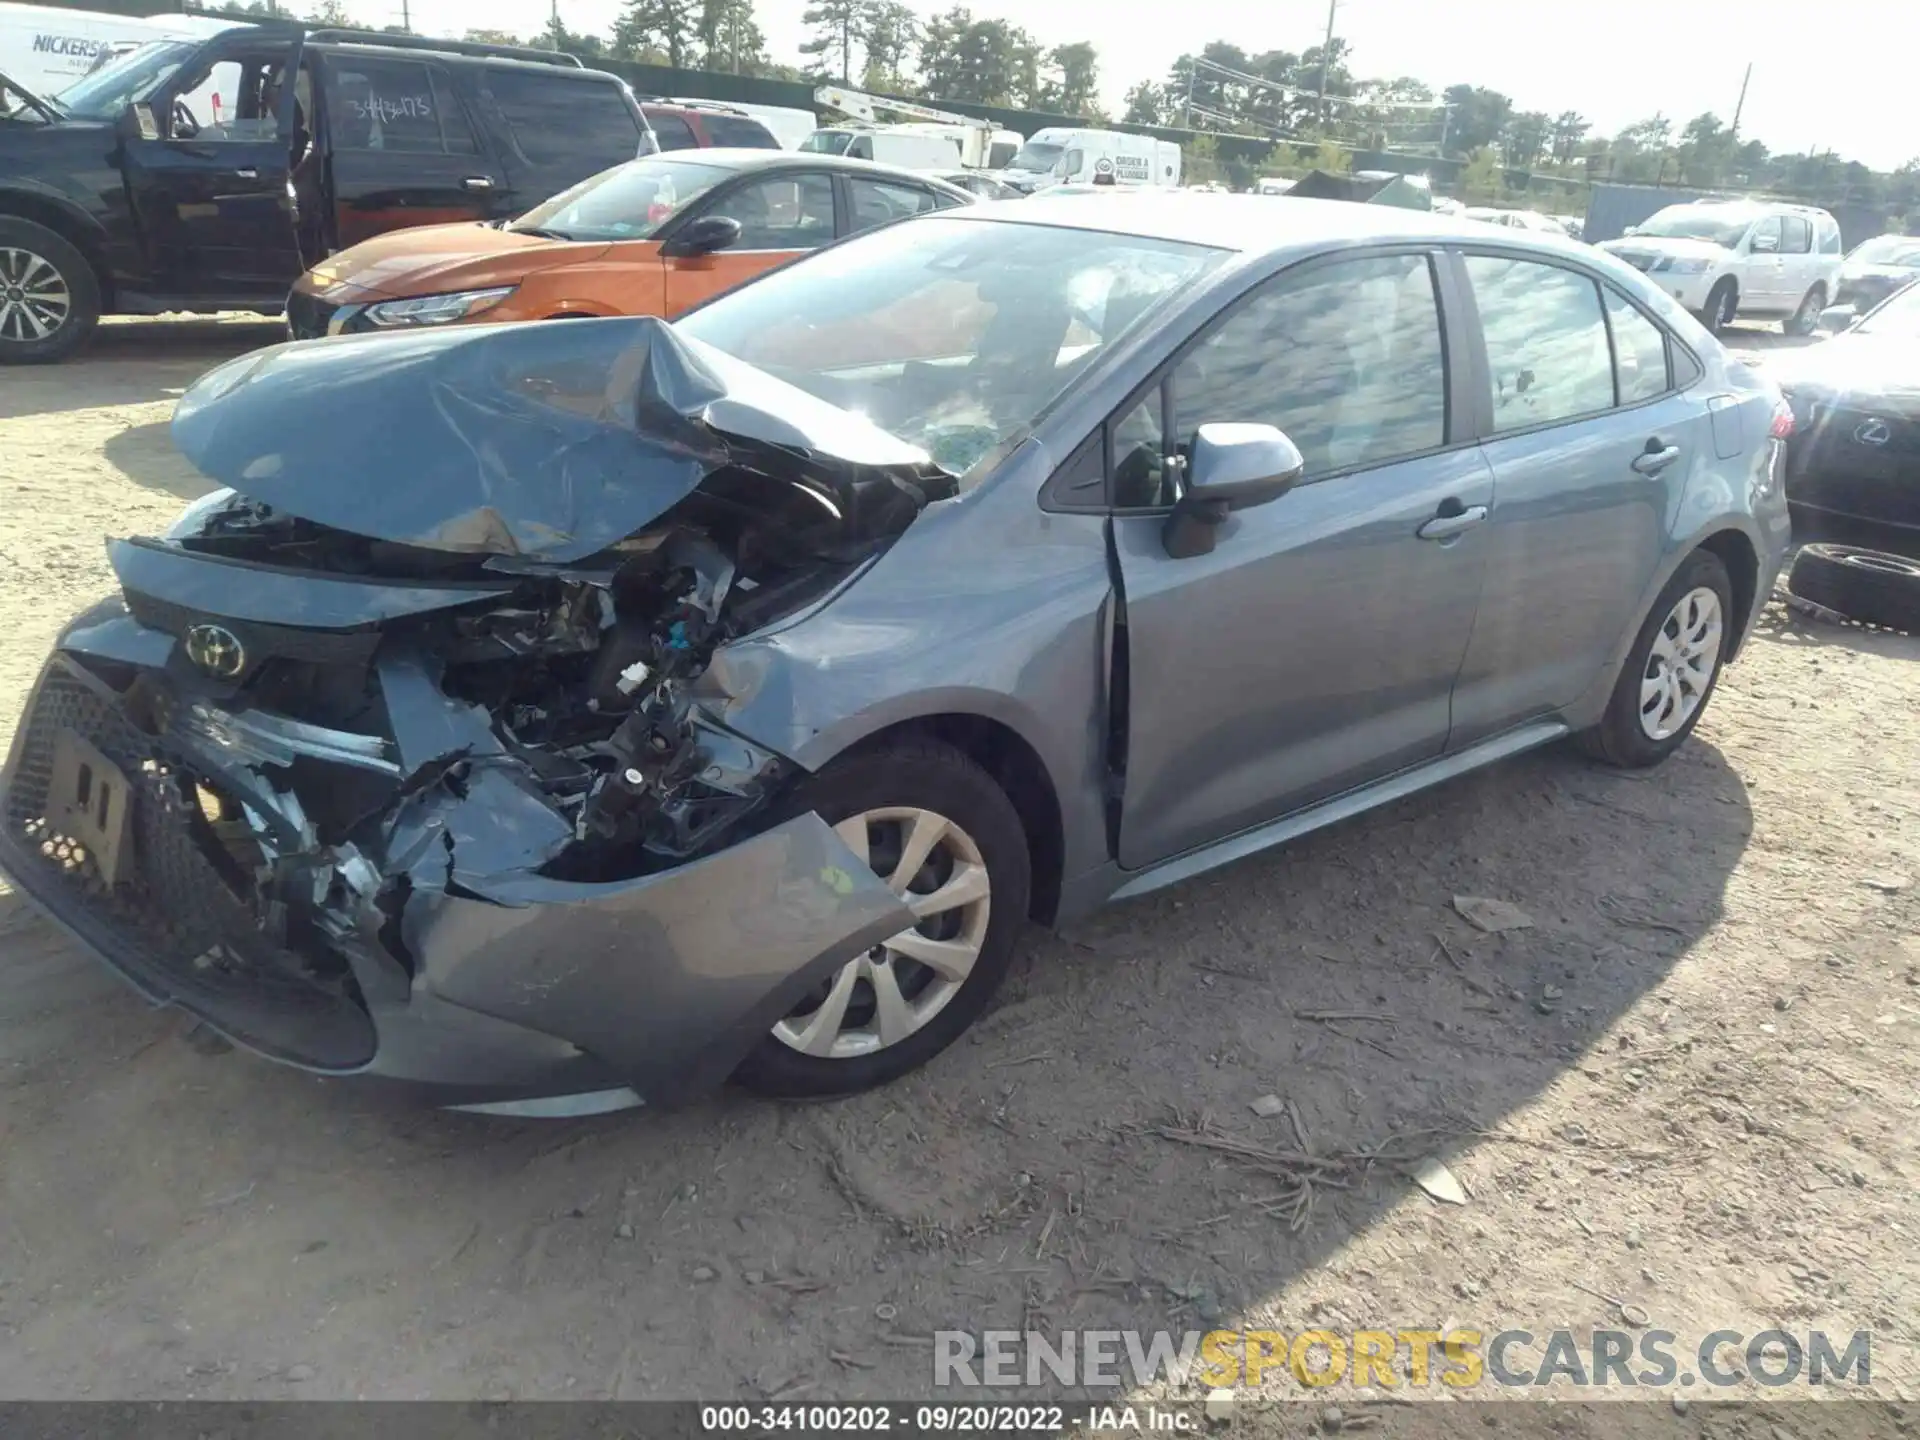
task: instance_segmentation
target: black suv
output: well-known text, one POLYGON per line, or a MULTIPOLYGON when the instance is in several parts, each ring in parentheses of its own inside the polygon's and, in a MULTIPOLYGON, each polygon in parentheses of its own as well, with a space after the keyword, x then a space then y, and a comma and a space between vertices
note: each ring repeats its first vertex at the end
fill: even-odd
POLYGON ((371 33, 262 24, 228 30, 205 42, 158 40, 119 57, 49 101, 0 79, 0 364, 64 359, 83 342, 102 313, 282 311, 291 282, 318 259, 386 230, 422 224, 512 217, 600 170, 659 148, 626 82, 555 52, 371 33))

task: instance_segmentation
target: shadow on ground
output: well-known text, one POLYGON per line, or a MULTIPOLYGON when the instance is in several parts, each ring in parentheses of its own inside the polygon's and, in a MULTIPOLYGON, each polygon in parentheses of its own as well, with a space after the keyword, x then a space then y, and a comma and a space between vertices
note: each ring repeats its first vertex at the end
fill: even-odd
MULTIPOLYGON (((1497 1132, 1574 1065, 1616 1064, 1591 1052, 1723 912, 1727 879, 1754 831, 1746 789, 1716 748, 1697 739, 1651 776, 1598 770, 1560 750, 1532 755, 1030 943, 1001 1003, 945 1055, 894 1087, 839 1103, 783 1106, 726 1093, 684 1110, 544 1124, 399 1109, 355 1089, 187 1043, 180 1017, 146 1010, 38 921, 0 933, 12 985, 0 998, 0 1144, 0 1320, 11 1333, 0 1393, 97 1396, 892 1397, 927 1394, 935 1329, 1209 1328, 1258 1308, 1411 1196, 1405 1161, 1502 1145, 1509 1183, 1524 1184, 1529 1152, 1497 1132), (1327 1160, 1307 1200, 1245 1158, 1190 1142, 1216 1137, 1327 1160), (1532 928, 1483 935, 1451 908, 1459 895, 1503 898, 1528 912, 1532 928), (1287 1109, 1260 1119, 1249 1103, 1271 1092, 1287 1109)), ((1337 1329, 1378 1318, 1365 1282, 1352 1278, 1305 1318, 1337 1329)), ((1587 1162, 1629 1167, 1640 1153, 1596 1115, 1580 1152, 1587 1162)))
POLYGON ((173 444, 170 420, 128 427, 107 440, 102 447, 104 457, 129 480, 147 489, 166 492, 189 502, 218 487, 201 475, 178 451, 173 444))
POLYGON ((86 347, 75 357, 61 364, 13 367, 0 391, 0 420, 163 400, 176 395, 213 364, 287 338, 281 321, 194 318, 104 321, 86 347))

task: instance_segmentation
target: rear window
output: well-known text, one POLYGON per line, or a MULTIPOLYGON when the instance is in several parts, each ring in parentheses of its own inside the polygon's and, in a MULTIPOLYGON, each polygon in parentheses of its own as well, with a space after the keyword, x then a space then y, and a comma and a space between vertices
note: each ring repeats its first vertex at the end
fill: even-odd
POLYGON ((558 73, 544 74, 489 67, 485 83, 522 156, 531 164, 590 173, 636 156, 641 146, 641 128, 617 84, 558 73))
POLYGON ((782 147, 768 129, 758 122, 749 118, 718 114, 705 114, 702 118, 712 143, 716 147, 762 148, 777 149, 782 147))
POLYGON ((673 112, 648 109, 646 113, 649 124, 654 132, 661 152, 696 148, 699 143, 691 127, 683 117, 673 112))

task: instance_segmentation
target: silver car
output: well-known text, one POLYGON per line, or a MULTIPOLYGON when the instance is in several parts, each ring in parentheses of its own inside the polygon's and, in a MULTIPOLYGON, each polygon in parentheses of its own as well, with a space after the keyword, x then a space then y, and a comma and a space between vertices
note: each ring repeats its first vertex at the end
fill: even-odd
POLYGON ((224 364, 187 392, 173 422, 179 449, 220 486, 164 536, 111 544, 121 592, 69 626, 39 681, 6 771, 0 864, 131 983, 265 1055, 313 1070, 402 1082, 444 1105, 565 1114, 669 1099, 730 1076, 772 1094, 843 1093, 890 1079, 934 1057, 988 1005, 1030 920, 1049 925, 1172 884, 1437 782, 1568 736, 1613 765, 1653 766, 1684 743, 1773 583, 1788 535, 1780 455, 1793 418, 1777 394, 1629 267, 1563 240, 1362 205, 1163 193, 998 204, 915 218, 845 240, 681 318, 473 326, 285 345, 224 364))

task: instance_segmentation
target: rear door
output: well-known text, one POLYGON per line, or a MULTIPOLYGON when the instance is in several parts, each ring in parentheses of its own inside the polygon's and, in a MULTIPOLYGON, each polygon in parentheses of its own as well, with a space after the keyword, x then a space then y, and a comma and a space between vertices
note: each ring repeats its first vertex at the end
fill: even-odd
POLYGON ((219 37, 196 52, 157 91, 142 99, 137 132, 123 143, 123 168, 130 201, 153 263, 157 283, 170 297, 280 303, 304 268, 290 183, 296 153, 304 153, 308 120, 297 100, 303 41, 242 34, 219 37), (220 110, 198 113, 192 103, 198 94, 219 94, 220 110))
POLYGON ((1772 214, 1753 225, 1746 239, 1748 254, 1742 279, 1741 309, 1750 311, 1775 312, 1788 307, 1785 299, 1788 286, 1785 257, 1781 252, 1785 237, 1781 215, 1772 214))
POLYGON ((1813 223, 1806 215, 1789 214, 1781 217, 1783 239, 1781 249, 1782 307, 1796 309, 1820 277, 1820 258, 1816 249, 1813 223))
POLYGON ((492 219, 501 213, 506 173, 496 157, 484 151, 478 127, 458 93, 453 73, 442 63, 404 55, 370 55, 344 49, 320 56, 322 118, 329 150, 334 245, 342 250, 383 232, 414 226, 492 219))
POLYGON ((704 300, 833 240, 836 232, 834 190, 831 176, 823 170, 781 170, 770 173, 752 173, 695 205, 675 224, 675 232, 705 216, 726 216, 741 224, 740 238, 726 250, 704 255, 664 259, 666 312, 669 319, 704 300))
POLYGON ((1656 572, 1690 474, 1715 456, 1705 408, 1676 387, 1670 336, 1623 293, 1584 270, 1540 255, 1470 251, 1456 258, 1479 313, 1475 407, 1498 496, 1484 538, 1487 568, 1484 592, 1454 699, 1453 750, 1569 706, 1604 676, 1656 572))
POLYGON ((500 132, 508 182, 501 213, 517 215, 596 173, 651 151, 654 145, 638 109, 615 77, 555 66, 492 61, 482 69, 492 120, 500 132))

